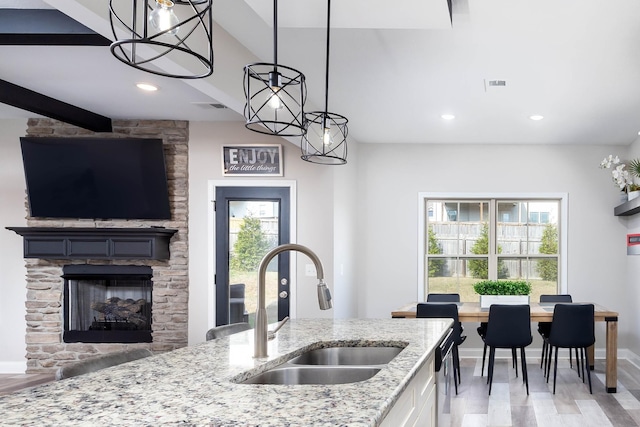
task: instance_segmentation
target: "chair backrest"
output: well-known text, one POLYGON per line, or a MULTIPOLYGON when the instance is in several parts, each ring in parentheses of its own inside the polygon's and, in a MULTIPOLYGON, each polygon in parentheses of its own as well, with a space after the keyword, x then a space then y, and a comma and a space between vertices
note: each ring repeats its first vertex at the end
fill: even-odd
POLYGON ((530 305, 520 305, 492 304, 490 307, 486 334, 485 337, 485 343, 490 346, 500 348, 525 347, 532 343, 530 312, 530 305))
POLYGON ((460 295, 457 293, 429 293, 427 296, 427 302, 460 302, 460 295))
POLYGON ((572 301, 572 296, 568 294, 542 294, 544 295, 540 295, 540 302, 565 303, 571 303, 572 301))
POLYGON ((73 363, 60 367, 56 372, 55 379, 59 380, 76 376, 106 368, 146 357, 154 355, 150 350, 142 348, 111 353, 97 357, 86 359, 77 363, 73 363))
POLYGON ((427 302, 417 304, 416 313, 416 318, 449 318, 453 319, 453 326, 454 342, 459 345, 462 341, 461 335, 462 329, 459 319, 458 312, 457 304, 451 303, 427 302))
POLYGON ((217 326, 208 330, 206 334, 206 339, 207 341, 228 336, 237 333, 245 331, 251 329, 250 324, 245 322, 239 322, 226 325, 217 326))
POLYGON ((231 284, 229 287, 229 298, 240 298, 244 299, 245 297, 245 284, 241 283, 239 284, 231 284))
POLYGON ((594 304, 555 304, 551 329, 549 336, 549 344, 562 347, 587 347, 595 344, 594 323, 594 304))

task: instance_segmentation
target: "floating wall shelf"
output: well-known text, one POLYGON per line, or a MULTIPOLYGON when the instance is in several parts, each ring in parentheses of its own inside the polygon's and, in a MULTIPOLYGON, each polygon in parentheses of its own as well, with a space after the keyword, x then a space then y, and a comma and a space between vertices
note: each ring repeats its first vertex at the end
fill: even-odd
POLYGON ((623 203, 621 205, 614 207, 614 216, 628 216, 640 213, 640 197, 633 199, 623 203))

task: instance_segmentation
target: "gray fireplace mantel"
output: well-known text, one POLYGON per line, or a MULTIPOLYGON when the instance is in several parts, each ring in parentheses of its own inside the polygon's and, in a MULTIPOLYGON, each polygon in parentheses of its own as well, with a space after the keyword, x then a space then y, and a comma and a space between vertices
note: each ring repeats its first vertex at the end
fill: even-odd
POLYGON ((24 258, 61 259, 133 259, 166 260, 170 258, 169 243, 171 238, 178 230, 159 227, 143 228, 87 228, 65 227, 61 228, 47 227, 5 227, 22 236, 24 240, 24 258))

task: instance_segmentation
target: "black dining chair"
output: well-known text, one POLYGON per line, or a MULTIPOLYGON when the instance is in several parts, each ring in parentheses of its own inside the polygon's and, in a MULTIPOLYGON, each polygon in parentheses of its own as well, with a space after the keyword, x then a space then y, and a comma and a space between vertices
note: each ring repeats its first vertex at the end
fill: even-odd
POLYGON ((151 350, 144 348, 137 348, 139 349, 124 350, 101 355, 100 356, 88 358, 81 361, 65 365, 61 367, 56 371, 55 376, 56 380, 61 380, 81 375, 124 363, 133 361, 154 355, 151 350))
POLYGON ((489 385, 489 395, 491 394, 496 348, 512 349, 512 356, 516 356, 516 349, 520 348, 523 381, 526 385, 527 394, 529 394, 528 379, 525 348, 532 343, 530 316, 530 307, 528 304, 524 305, 514 305, 494 304, 490 306, 486 333, 484 339, 485 344, 489 347, 488 381, 489 385))
POLYGON ((553 392, 555 395, 556 387, 558 352, 558 348, 564 348, 580 350, 580 360, 576 357, 576 363, 579 376, 582 371, 582 379, 584 384, 586 367, 590 393, 592 393, 592 386, 591 382, 589 360, 587 348, 595 344, 594 323, 594 304, 556 304, 554 310, 551 329, 546 341, 551 350, 550 351, 547 362, 547 383, 549 378, 550 365, 551 361, 550 359, 555 348, 554 365, 554 379, 553 392))
POLYGON ((462 330, 458 315, 458 306, 453 303, 428 302, 417 304, 416 313, 416 318, 451 318, 453 321, 452 331, 453 329, 453 338, 454 344, 452 349, 454 374, 454 383, 456 395, 458 392, 458 385, 461 381, 460 366, 458 346, 462 344, 466 338, 466 336, 462 336, 462 330))
MULTIPOLYGON (((460 294, 456 293, 429 293, 427 296, 427 302, 456 303, 460 303, 460 294)), ((461 334, 464 332, 464 327, 460 322, 461 334)), ((466 335, 461 335, 462 342, 466 339, 466 335)))
POLYGON ((226 337, 230 335, 248 330, 252 328, 250 324, 246 322, 237 322, 239 323, 234 323, 215 327, 208 330, 206 334, 206 339, 207 341, 216 339, 226 337))
MULTIPOLYGON (((543 343, 541 357, 541 361, 540 365, 541 369, 545 366, 545 361, 547 360, 549 349, 546 342, 551 328, 551 322, 538 322, 538 332, 543 339, 543 343)), ((540 303, 572 303, 572 296, 568 294, 541 294, 540 297, 540 303)), ((570 358, 570 363, 572 367, 572 357, 571 350, 569 354, 570 358)))
POLYGON ((457 293, 429 293, 427 296, 427 302, 460 302, 460 295, 457 293))

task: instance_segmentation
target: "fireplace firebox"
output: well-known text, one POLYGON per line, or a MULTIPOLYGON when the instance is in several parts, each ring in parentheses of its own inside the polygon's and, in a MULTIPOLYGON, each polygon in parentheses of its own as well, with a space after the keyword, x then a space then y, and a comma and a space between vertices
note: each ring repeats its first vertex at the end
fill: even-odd
POLYGON ((64 319, 63 341, 67 343, 77 342, 96 343, 132 343, 152 341, 152 268, 148 266, 110 265, 67 265, 63 267, 64 289, 63 307, 64 319))

